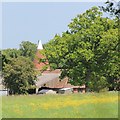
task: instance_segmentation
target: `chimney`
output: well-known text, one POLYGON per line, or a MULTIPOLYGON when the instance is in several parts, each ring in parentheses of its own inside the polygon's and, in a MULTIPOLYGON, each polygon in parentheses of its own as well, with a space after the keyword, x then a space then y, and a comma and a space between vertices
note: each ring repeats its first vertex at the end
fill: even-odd
POLYGON ((42 40, 38 40, 38 45, 37 49, 40 50, 44 49, 43 48, 41 41, 42 40))

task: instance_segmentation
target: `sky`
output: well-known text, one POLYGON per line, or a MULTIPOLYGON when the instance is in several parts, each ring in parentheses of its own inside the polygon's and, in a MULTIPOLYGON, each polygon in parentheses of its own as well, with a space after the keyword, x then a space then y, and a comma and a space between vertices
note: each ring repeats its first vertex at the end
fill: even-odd
MULTIPOLYGON (((93 6, 100 6, 104 5, 104 2, 6 2, 2 3, 2 49, 13 48, 19 48, 20 43, 23 41, 29 41, 36 44, 38 43, 38 40, 41 40, 43 44, 46 43, 56 35, 54 34, 61 34, 67 30, 68 30, 68 25, 71 21, 77 15, 82 13, 89 9, 93 6)), ((1 19, 0 22, 1 24, 1 19)), ((1 9, 0 11, 1 13, 1 9)), ((1 32, 1 28, 0 30, 1 32)))

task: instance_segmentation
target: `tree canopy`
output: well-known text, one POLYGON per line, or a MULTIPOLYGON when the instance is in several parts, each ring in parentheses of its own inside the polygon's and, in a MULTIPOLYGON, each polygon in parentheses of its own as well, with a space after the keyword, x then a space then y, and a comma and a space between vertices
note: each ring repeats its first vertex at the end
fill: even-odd
POLYGON ((101 9, 105 12, 110 13, 110 15, 115 16, 118 18, 120 18, 120 1, 116 2, 118 1, 108 0, 104 3, 106 4, 105 8, 104 6, 100 6, 101 9))
POLYGON ((9 49, 11 48, 3 50, 2 49, 1 54, 2 68, 3 69, 5 65, 5 64, 9 64, 9 63, 11 60, 11 58, 15 58, 14 59, 18 57, 19 55, 20 57, 21 52, 20 54, 20 50, 14 49, 9 49))
POLYGON ((14 49, 11 48, 2 50, 1 53, 2 66, 2 70, 4 66, 6 63, 10 63, 8 62, 12 59, 10 58, 14 58, 14 59, 20 56, 28 57, 32 62, 33 60, 34 59, 37 48, 37 45, 28 41, 22 41, 20 45, 20 47, 21 48, 17 49, 12 48, 14 49))
POLYGON ((9 89, 11 94, 26 94, 31 87, 35 87, 34 84, 34 83, 36 79, 36 72, 34 70, 34 66, 33 61, 37 47, 35 46, 37 45, 28 41, 23 41, 20 45, 20 49, 6 49, 1 51, 2 66, 3 74, 3 82, 5 86, 9 89))
POLYGON ((4 82, 3 80, 3 82, 5 86, 9 89, 11 94, 26 94, 30 88, 35 87, 36 73, 33 68, 34 68, 34 66, 32 62, 28 58, 22 57, 18 57, 16 58, 11 58, 11 62, 10 60, 9 64, 5 64, 3 71, 4 82))
POLYGON ((37 48, 37 45, 28 41, 22 41, 21 45, 20 43, 20 47, 21 55, 27 57, 29 57, 32 61, 34 59, 37 48))
POLYGON ((62 72, 61 74, 61 78, 68 77, 70 82, 71 83, 75 85, 80 85, 85 84, 87 88, 89 88, 92 90, 98 91, 111 85, 113 85, 114 81, 114 79, 119 79, 120 74, 118 65, 120 61, 118 54, 119 54, 118 49, 119 42, 118 37, 118 29, 116 17, 115 19, 103 18, 102 13, 97 7, 92 7, 92 8, 88 10, 84 13, 76 16, 68 26, 69 30, 63 33, 62 36, 56 35, 50 42, 45 45, 45 52, 50 64, 52 68, 56 69, 57 68, 61 68, 62 72))

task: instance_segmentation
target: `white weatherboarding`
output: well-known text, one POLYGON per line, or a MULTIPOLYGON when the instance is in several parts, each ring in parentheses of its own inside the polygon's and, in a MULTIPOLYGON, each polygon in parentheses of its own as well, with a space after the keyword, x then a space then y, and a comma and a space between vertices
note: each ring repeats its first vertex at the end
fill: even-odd
POLYGON ((37 49, 42 50, 43 48, 43 47, 40 39, 38 42, 38 45, 37 49))

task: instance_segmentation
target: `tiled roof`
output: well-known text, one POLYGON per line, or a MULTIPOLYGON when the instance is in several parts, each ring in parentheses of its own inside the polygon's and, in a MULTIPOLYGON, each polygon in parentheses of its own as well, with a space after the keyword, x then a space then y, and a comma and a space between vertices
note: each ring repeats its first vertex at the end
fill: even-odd
POLYGON ((42 75, 38 77, 38 82, 37 80, 36 85, 38 88, 44 86, 50 88, 85 88, 85 86, 76 86, 72 85, 69 83, 68 82, 68 78, 64 78, 63 80, 60 80, 59 75, 60 77, 60 73, 56 74, 58 73, 43 73, 42 75))
POLYGON ((46 57, 44 56, 41 54, 40 55, 40 50, 37 50, 35 58, 33 62, 35 66, 36 69, 41 70, 42 70, 43 67, 48 64, 48 62, 42 63, 44 62, 39 62, 39 59, 42 59, 46 57))
MULTIPOLYGON (((45 75, 43 72, 42 76, 39 76, 38 78, 38 82, 37 80, 36 85, 37 87, 42 86, 45 84, 47 84, 49 82, 51 82, 51 84, 54 79, 58 79, 60 74, 49 73, 45 73, 45 75)), ((51 86, 53 87, 52 84, 51 86)))

